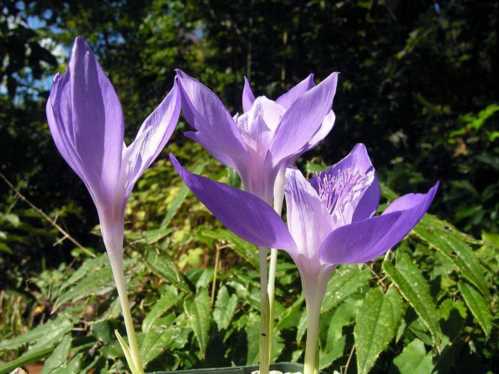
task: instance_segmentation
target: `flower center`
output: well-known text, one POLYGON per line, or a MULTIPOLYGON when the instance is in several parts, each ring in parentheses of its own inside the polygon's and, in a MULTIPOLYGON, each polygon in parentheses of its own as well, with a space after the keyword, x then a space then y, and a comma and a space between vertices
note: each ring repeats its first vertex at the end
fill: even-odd
POLYGON ((355 209, 364 193, 372 183, 374 178, 374 168, 363 173, 358 170, 348 168, 331 171, 326 171, 321 173, 316 176, 316 189, 320 198, 325 204, 328 211, 332 218, 334 224, 339 226, 347 224, 351 222, 355 209))

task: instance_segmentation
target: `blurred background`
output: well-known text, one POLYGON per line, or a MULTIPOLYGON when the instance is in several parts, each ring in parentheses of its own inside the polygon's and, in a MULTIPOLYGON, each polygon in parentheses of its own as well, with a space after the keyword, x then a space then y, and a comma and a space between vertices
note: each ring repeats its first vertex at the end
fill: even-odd
MULTIPOLYGON (((430 211, 477 239, 497 241, 499 223, 499 3, 494 0, 429 0, 289 1, 237 0, 230 1, 196 0, 10 1, 2 1, 0 19, 0 220, 0 338, 13 336, 47 319, 52 310, 51 289, 87 258, 103 251, 96 229, 97 217, 86 189, 56 151, 48 130, 44 109, 53 74, 65 70, 74 36, 81 35, 87 39, 116 88, 125 112, 128 137, 133 136, 141 122, 172 86, 175 68, 180 68, 204 82, 218 94, 234 114, 241 110, 241 95, 244 75, 250 79, 255 94, 275 97, 312 72, 318 82, 334 70, 341 73, 334 105, 336 126, 320 147, 305 155, 301 165, 311 172, 340 159, 358 142, 365 143, 384 184, 398 193, 425 190, 438 179, 442 187, 430 211), (80 246, 65 237, 53 224, 59 224, 80 246)), ((169 188, 174 177, 164 152, 155 166, 138 186, 130 203, 127 224, 130 232, 155 229, 161 223, 173 194, 169 188)), ((169 147, 193 165, 208 158, 202 149, 183 138, 181 124, 169 147)), ((209 263, 199 242, 186 244, 174 256, 179 268, 209 263)), ((202 218, 176 218, 184 233, 211 218, 205 213, 198 213, 202 218)), ((204 172, 223 177, 225 172, 212 160, 204 172)), ((226 257, 227 264, 236 260, 226 257)))

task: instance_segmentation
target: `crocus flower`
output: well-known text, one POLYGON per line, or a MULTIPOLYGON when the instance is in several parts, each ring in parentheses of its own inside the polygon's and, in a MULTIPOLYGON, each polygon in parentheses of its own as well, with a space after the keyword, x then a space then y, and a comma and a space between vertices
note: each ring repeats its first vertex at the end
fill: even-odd
POLYGON ((205 205, 225 226, 244 239, 257 245, 265 245, 286 250, 295 262, 299 270, 308 311, 307 346, 305 358, 305 374, 313 373, 315 363, 320 307, 330 275, 337 264, 359 264, 371 261, 382 255, 404 238, 426 213, 438 188, 438 183, 425 194, 407 194, 393 201, 380 216, 375 215, 380 199, 380 190, 378 181, 364 145, 358 144, 344 159, 307 181, 298 169, 287 168, 287 184, 285 190, 287 217, 287 226, 267 203, 253 195, 190 173, 182 167, 174 157, 170 156, 177 171, 189 187, 205 205))
POLYGON ((195 131, 187 132, 187 136, 203 145, 214 157, 227 166, 237 171, 240 176, 245 190, 253 193, 270 204, 274 202, 274 186, 278 174, 295 161, 300 155, 314 146, 328 134, 334 125, 335 116, 331 109, 337 85, 337 73, 333 73, 315 87, 312 74, 274 101, 262 96, 255 98, 246 78, 242 98, 244 112, 232 117, 217 96, 208 88, 179 69, 177 75, 182 98, 182 107, 185 118, 195 131))
MULTIPOLYGON (((250 86, 249 81, 245 79, 242 98, 243 112, 232 117, 217 96, 208 88, 182 71, 178 70, 177 77, 182 98, 182 110, 187 121, 195 131, 186 132, 187 136, 201 144, 218 160, 238 173, 241 179, 244 190, 250 192, 272 205, 279 214, 282 207, 285 168, 293 164, 298 157, 321 141, 331 131, 336 117, 331 109, 337 85, 337 73, 333 73, 315 87, 312 74, 274 101, 264 96, 255 98, 250 86)), ((266 259, 268 249, 262 248, 260 252, 260 261, 262 320, 260 352, 260 372, 264 374, 268 371, 267 364, 269 357, 263 357, 262 351, 267 350, 270 357, 271 347, 270 333, 272 322, 275 272, 277 251, 272 249, 269 271, 266 259)))
POLYGON ((126 294, 126 288, 123 272, 123 259, 124 215, 126 203, 135 183, 147 167, 151 165, 174 131, 180 113, 180 99, 175 86, 152 113, 146 118, 133 142, 128 147, 124 143, 124 120, 120 102, 112 85, 86 43, 80 36, 75 39, 67 73, 55 75, 46 110, 49 127, 56 146, 61 155, 77 175, 81 178, 92 198, 97 210, 102 234, 111 264, 122 307, 130 343, 132 359, 131 369, 137 372, 142 372, 126 294))

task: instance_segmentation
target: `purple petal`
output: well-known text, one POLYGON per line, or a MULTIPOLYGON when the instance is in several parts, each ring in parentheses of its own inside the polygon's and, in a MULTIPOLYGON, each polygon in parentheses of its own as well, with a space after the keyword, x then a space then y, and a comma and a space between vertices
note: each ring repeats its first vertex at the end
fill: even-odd
MULTIPOLYGON (((375 178, 375 172, 364 144, 357 144, 349 154, 343 159, 312 178, 311 183, 318 192, 319 195, 326 204, 331 215, 334 226, 337 227, 346 225, 352 222, 356 210, 365 193, 371 186, 375 178)), ((370 210, 372 202, 369 198, 367 207, 366 205, 366 210, 370 210)))
POLYGON ((238 169, 242 162, 246 154, 244 145, 241 139, 235 124, 232 118, 216 95, 208 88, 196 80, 179 70, 177 70, 177 78, 182 100, 182 109, 184 116, 191 126, 197 131, 193 133, 186 133, 186 135, 198 142, 212 154, 218 160, 231 168, 238 169))
POLYGON ((127 195, 131 192, 133 186, 137 180, 156 158, 172 135, 177 123, 181 107, 180 96, 176 84, 153 112, 146 118, 138 132, 135 139, 125 151, 124 159, 127 169, 126 179, 127 177, 127 195))
MULTIPOLYGON (((380 219, 383 217, 390 217, 394 215, 398 215, 397 220, 386 226, 379 232, 385 234, 376 243, 372 243, 362 251, 357 251, 354 261, 349 263, 364 263, 375 259, 383 254, 402 240, 422 218, 428 209, 438 189, 438 182, 425 194, 411 194, 405 195, 394 201, 389 206, 381 216, 354 223, 351 226, 376 219, 380 219)), ((336 245, 335 243, 331 242, 331 246, 336 245)), ((355 230, 349 230, 354 234, 355 230)))
POLYGON ((285 188, 286 207, 288 227, 297 246, 297 253, 311 259, 319 259, 318 252, 320 245, 324 239, 331 230, 329 215, 323 203, 315 190, 298 169, 290 168, 286 170, 287 184, 285 188))
POLYGON ((369 256, 371 249, 377 245, 382 240, 399 218, 401 213, 395 212, 393 213, 372 218, 340 227, 329 234, 320 247, 320 256, 323 261, 330 264, 350 264, 367 262, 375 257, 369 256))
MULTIPOLYGON (((70 95, 65 96, 64 100, 70 99, 70 103, 62 102, 58 104, 67 106, 68 110, 67 116, 61 120, 70 122, 69 126, 72 133, 75 150, 82 162, 81 166, 86 175, 91 174, 98 179, 107 194, 111 197, 115 192, 120 179, 122 154, 124 135, 124 120, 120 102, 111 83, 85 42, 82 38, 78 37, 75 41, 69 65, 70 89, 70 95)), ((93 184, 98 181, 88 181, 93 184)))
POLYGON ((438 182, 425 194, 415 194, 413 193, 405 195, 393 201, 384 211, 382 216, 399 213, 400 217, 381 241, 368 252, 363 260, 368 261, 383 254, 402 240, 417 224, 423 217, 429 208, 438 190, 439 184, 438 182))
POLYGON ((189 172, 183 168, 174 156, 170 153, 170 159, 176 170, 190 189, 211 212, 229 229, 242 238, 258 246, 278 248, 293 251, 295 245, 283 221, 270 206, 253 194, 239 190, 229 186, 189 172))
POLYGON ((54 78, 48 100, 46 106, 46 113, 50 131, 55 144, 59 152, 73 170, 82 180, 86 179, 84 173, 81 168, 81 160, 76 151, 73 139, 73 134, 71 124, 71 115, 70 111, 67 107, 70 103, 69 73, 61 74, 57 74, 54 78))
POLYGON ((331 109, 337 83, 337 73, 333 73, 318 85, 309 90, 295 101, 291 107, 286 112, 277 130, 271 147, 271 151, 275 166, 284 159, 288 157, 292 157, 301 151, 319 129, 324 119, 331 109))
POLYGON ((370 185, 361 198, 356 208, 352 218, 352 222, 363 220, 372 217, 375 213, 379 204, 381 196, 381 191, 379 181, 377 177, 375 177, 370 185))
POLYGON ((250 110, 255 98, 254 94, 253 94, 249 80, 245 77, 244 80, 244 84, 242 98, 242 102, 243 112, 246 112, 250 110))
POLYGON ((302 153, 311 149, 314 147, 326 137, 334 127, 336 117, 332 109, 326 116, 323 121, 320 127, 307 144, 303 149, 302 153))
POLYGON ((278 103, 287 109, 291 107, 291 106, 295 101, 309 90, 315 85, 314 80, 314 74, 309 74, 306 78, 276 99, 277 104, 278 103))

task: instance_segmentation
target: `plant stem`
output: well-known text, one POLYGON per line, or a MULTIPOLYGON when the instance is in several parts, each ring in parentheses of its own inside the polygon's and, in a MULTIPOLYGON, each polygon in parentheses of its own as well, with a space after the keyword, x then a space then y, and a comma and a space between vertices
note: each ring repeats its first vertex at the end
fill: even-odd
POLYGON ((267 256, 270 251, 266 248, 260 248, 259 252, 260 266, 260 290, 261 314, 260 341, 260 349, 259 353, 260 359, 259 366, 260 374, 268 374, 269 372, 270 361, 269 350, 271 337, 269 327, 270 327, 269 318, 269 300, 267 288, 268 280, 268 267, 267 256))
POLYGON ((321 298, 312 298, 311 302, 307 303, 307 333, 305 355, 304 370, 304 374, 316 374, 318 369, 317 368, 317 350, 319 335, 320 307, 321 309, 321 298))
POLYGON ((109 258, 115 283, 118 293, 119 300, 121 307, 126 329, 130 352, 135 368, 136 374, 143 374, 144 372, 139 350, 132 317, 130 309, 126 286, 126 282, 124 274, 123 263, 122 258, 115 255, 109 254, 109 258))
MULTIPOLYGON (((267 289, 269 301, 269 333, 273 332, 274 313, 275 286, 275 282, 277 262, 278 249, 275 248, 271 248, 270 253, 270 262, 267 289)), ((284 187, 285 177, 284 170, 281 170, 276 177, 273 202, 274 208, 278 215, 281 216, 284 196, 284 187)), ((272 355, 272 341, 270 338, 268 348, 269 362, 271 361, 272 355)))

